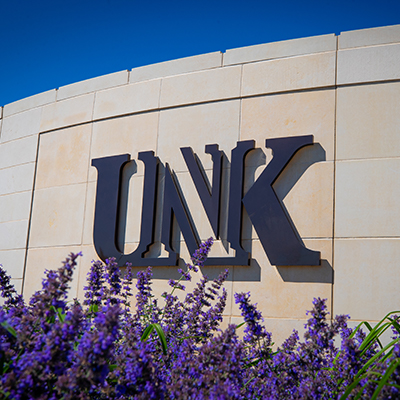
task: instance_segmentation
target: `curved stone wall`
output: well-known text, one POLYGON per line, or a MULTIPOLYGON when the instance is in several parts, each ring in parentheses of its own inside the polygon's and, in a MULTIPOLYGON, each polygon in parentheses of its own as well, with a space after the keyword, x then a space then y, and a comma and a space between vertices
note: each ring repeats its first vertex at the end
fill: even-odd
MULTIPOLYGON (((205 144, 218 144, 225 154, 222 177, 226 194, 232 150, 238 141, 255 140, 257 150, 247 157, 244 167, 245 194, 271 160, 273 152, 265 147, 265 139, 314 135, 314 145, 299 150, 272 186, 305 247, 321 252, 321 266, 276 266, 271 264, 247 215, 244 210, 242 247, 252 253, 250 266, 229 266, 228 295, 225 323, 241 321, 232 293, 250 290, 277 342, 294 328, 301 330, 313 297, 327 298, 332 314, 349 313, 355 322, 362 320, 377 321, 387 312, 398 308, 400 298, 398 266, 400 250, 400 70, 400 25, 393 26, 272 43, 208 54, 123 71, 66 86, 3 106, 0 122, 0 261, 12 276, 17 287, 27 297, 40 287, 44 269, 58 266, 68 252, 83 251, 70 296, 82 297, 84 282, 91 260, 98 258, 93 245, 93 227, 97 179, 97 170, 91 164, 93 159, 129 153, 134 160, 124 179, 129 180, 124 251, 130 253, 139 243, 144 166, 138 159, 138 152, 153 150, 164 166, 167 162, 174 172, 201 239, 214 235, 180 149, 190 145, 211 179, 212 164, 210 155, 205 153, 205 144)), ((154 267, 156 294, 167 290, 167 279, 176 276, 176 267, 154 267)), ((226 256, 229 246, 225 240, 217 240, 212 251, 213 257, 226 256)), ((175 233, 175 246, 181 249, 181 258, 189 259, 183 236, 175 233)), ((201 272, 214 278, 225 266, 209 266, 201 272)), ((226 224, 227 202, 223 195, 221 220, 226 224)))

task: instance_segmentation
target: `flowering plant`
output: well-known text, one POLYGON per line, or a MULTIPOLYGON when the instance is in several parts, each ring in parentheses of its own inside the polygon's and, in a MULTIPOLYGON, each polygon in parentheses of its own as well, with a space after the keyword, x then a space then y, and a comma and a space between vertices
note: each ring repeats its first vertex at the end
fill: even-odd
POLYGON ((47 271, 41 290, 35 293, 27 304, 16 292, 4 270, 0 269, 0 288, 4 303, 0 310, 0 399, 327 399, 341 399, 400 398, 400 328, 397 315, 389 314, 374 328, 365 323, 368 334, 363 333, 360 326, 353 331, 347 325, 348 316, 338 316, 329 323, 325 300, 315 299, 306 328, 305 339, 302 343, 296 331, 275 351, 271 336, 263 325, 262 315, 250 301, 249 292, 234 295, 244 319, 244 337, 238 337, 239 326, 230 325, 224 330, 220 329, 228 292, 222 287, 228 275, 228 270, 212 281, 203 276, 194 290, 181 301, 176 294, 204 263, 212 244, 210 237, 193 256, 191 264, 180 270, 181 279, 168 281, 172 289, 158 300, 153 296, 151 288, 152 268, 137 273, 136 307, 131 305, 133 277, 130 265, 122 273, 113 259, 92 264, 82 305, 78 300, 67 302, 67 293, 78 255, 71 254, 57 271, 47 271), (379 337, 391 327, 394 335, 392 342, 385 346, 380 345, 379 337), (337 348, 335 338, 339 336, 341 344, 337 348))

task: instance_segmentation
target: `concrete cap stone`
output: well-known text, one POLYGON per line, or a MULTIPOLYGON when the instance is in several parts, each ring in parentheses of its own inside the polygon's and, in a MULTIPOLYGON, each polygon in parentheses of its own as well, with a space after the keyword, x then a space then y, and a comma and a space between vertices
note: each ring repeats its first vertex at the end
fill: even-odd
POLYGON ((336 51, 336 37, 333 33, 327 35, 317 36, 283 41, 275 42, 240 48, 227 50, 224 56, 224 65, 228 65, 253 62, 301 55, 315 53, 332 51, 336 51))
POLYGON ((89 79, 61 87, 57 90, 57 100, 60 100, 92 92, 126 84, 128 83, 129 75, 129 71, 125 70, 89 79))
POLYGON ((394 26, 389 26, 366 29, 357 30, 344 32, 341 33, 338 40, 338 46, 339 50, 357 47, 380 45, 384 44, 395 43, 400 42, 400 25, 392 25, 394 26))
POLYGON ((176 75, 214 68, 221 67, 222 61, 222 52, 214 52, 205 54, 168 61, 144 66, 135 68, 130 72, 130 77, 129 82, 132 83, 164 77, 176 75))
POLYGON ((3 113, 4 117, 24 111, 33 108, 45 105, 56 101, 56 91, 57 90, 53 89, 48 91, 37 94, 14 102, 8 104, 3 107, 4 109, 3 113))

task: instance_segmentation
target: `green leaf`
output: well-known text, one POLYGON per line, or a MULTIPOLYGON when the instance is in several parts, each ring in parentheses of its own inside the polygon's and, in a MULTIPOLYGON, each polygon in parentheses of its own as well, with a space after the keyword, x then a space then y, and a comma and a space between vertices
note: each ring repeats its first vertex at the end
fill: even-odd
POLYGON ((359 391, 358 393, 354 399, 355 400, 356 400, 360 399, 363 394, 364 389, 367 387, 368 383, 368 381, 359 391))
POLYGON ((396 359, 392 361, 382 378, 372 397, 371 396, 371 400, 375 400, 389 379, 392 374, 400 363, 400 359, 396 359))
POLYGON ((58 308, 57 310, 57 314, 60 322, 63 323, 66 317, 66 315, 63 311, 62 308, 58 308))
POLYGON ((399 385, 392 383, 391 384, 387 384, 387 386, 394 387, 398 389, 400 389, 400 385, 399 385))
POLYGON ((369 323, 365 322, 365 324, 370 330, 370 332, 366 337, 360 347, 361 353, 361 355, 365 354, 366 351, 372 346, 375 341, 378 343, 381 348, 383 348, 383 346, 378 338, 389 328, 390 324, 391 323, 386 323, 382 325, 380 324, 384 321, 382 321, 376 325, 372 330, 372 328, 369 323))
POLYGON ((146 341, 152 332, 154 328, 154 324, 149 324, 144 331, 141 338, 141 341, 146 341))
POLYGON ((371 365, 375 362, 375 360, 379 359, 385 351, 393 346, 397 341, 397 339, 391 342, 377 353, 367 361, 363 367, 359 370, 355 377, 356 378, 357 378, 363 374, 368 368, 371 365))
POLYGON ((244 386, 244 388, 252 381, 257 377, 254 376, 246 382, 244 386))
POLYGON ((167 344, 164 332, 163 331, 161 326, 157 323, 152 323, 147 326, 142 335, 141 340, 142 341, 143 341, 147 340, 154 329, 155 329, 159 338, 164 355, 168 354, 167 353, 167 344))
POLYGON ((163 351, 164 355, 168 354, 167 353, 167 344, 164 332, 163 331, 161 326, 157 323, 153 324, 156 331, 159 337, 160 341, 163 351))
POLYGON ((14 328, 7 323, 9 322, 3 321, 1 324, 3 327, 5 329, 13 336, 16 338, 17 336, 17 334, 14 328))
POLYGON ((391 315, 400 313, 400 311, 394 311, 385 315, 385 317, 380 320, 377 325, 373 329, 368 322, 365 321, 359 324, 355 330, 350 337, 353 337, 358 329, 363 325, 364 325, 368 328, 370 332, 364 340, 360 347, 363 355, 366 350, 373 344, 376 339, 381 348, 384 348, 379 340, 379 336, 381 336, 392 324, 388 322, 384 323, 384 321, 388 319, 391 320, 389 317, 391 315))
POLYGON ((399 334, 400 332, 400 325, 396 320, 389 318, 388 319, 392 322, 392 325, 396 330, 399 334))
MULTIPOLYGON (((357 386, 361 380, 362 378, 363 377, 359 377, 352 382, 352 384, 348 385, 345 391, 341 397, 340 396, 340 400, 345 400, 357 386)), ((364 388, 367 384, 363 386, 358 393, 359 394, 361 393, 361 395, 364 388)), ((358 397, 359 398, 361 396, 358 396, 358 397)))
POLYGON ((98 311, 98 305, 96 304, 91 304, 89 308, 89 312, 92 313, 97 313, 98 311))
POLYGON ((115 370, 118 366, 117 364, 111 364, 110 366, 109 364, 109 369, 111 372, 115 370))

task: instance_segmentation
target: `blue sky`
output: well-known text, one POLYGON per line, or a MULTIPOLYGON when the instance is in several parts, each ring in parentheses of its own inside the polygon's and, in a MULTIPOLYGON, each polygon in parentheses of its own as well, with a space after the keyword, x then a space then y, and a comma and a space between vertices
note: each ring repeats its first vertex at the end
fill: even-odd
POLYGON ((380 26, 400 24, 400 0, 330 0, 280 1, 260 0, 224 1, 214 0, 188 1, 174 0, 167 1, 105 0, 51 0, 0 0, 0 106, 28 96, 71 83, 122 70, 163 61, 232 48, 283 40, 380 26))

